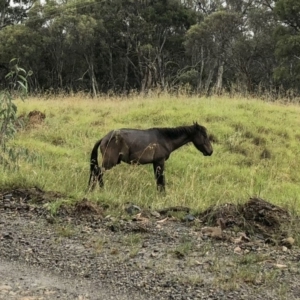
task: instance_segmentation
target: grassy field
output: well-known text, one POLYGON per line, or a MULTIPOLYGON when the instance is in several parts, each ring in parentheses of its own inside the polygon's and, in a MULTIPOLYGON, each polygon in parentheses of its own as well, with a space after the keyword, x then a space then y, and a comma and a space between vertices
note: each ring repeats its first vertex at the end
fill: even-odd
POLYGON ((38 186, 42 189, 61 192, 65 195, 64 201, 75 201, 86 197, 93 200, 110 203, 112 207, 120 207, 128 201, 146 207, 159 208, 174 205, 183 205, 191 207, 195 211, 203 210, 211 205, 228 202, 243 202, 255 195, 296 212, 300 213, 300 171, 300 105, 264 102, 254 99, 215 97, 205 98, 173 97, 166 95, 159 97, 108 98, 90 99, 84 97, 30 98, 23 102, 17 102, 20 115, 36 109, 46 114, 46 120, 41 124, 19 131, 9 145, 28 152, 16 161, 19 167, 10 169, 0 166, 0 185, 2 189, 11 186, 38 186), (93 193, 87 193, 87 184, 89 176, 89 163, 90 153, 94 143, 110 130, 125 127, 139 128, 160 127, 169 127, 192 124, 193 120, 205 126, 213 137, 214 154, 210 157, 205 157, 191 144, 173 152, 166 164, 166 195, 162 195, 157 192, 151 165, 141 166, 130 166, 123 163, 104 174, 105 187, 102 191, 97 187, 93 193))

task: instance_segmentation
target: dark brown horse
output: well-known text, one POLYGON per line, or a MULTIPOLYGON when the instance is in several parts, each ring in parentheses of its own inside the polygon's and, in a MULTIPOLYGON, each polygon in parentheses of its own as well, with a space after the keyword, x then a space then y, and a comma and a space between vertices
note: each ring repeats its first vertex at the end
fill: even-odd
POLYGON ((202 152, 204 156, 212 156, 213 150, 205 127, 195 123, 190 126, 183 126, 172 128, 152 128, 144 130, 134 129, 121 129, 111 131, 96 143, 93 148, 90 161, 90 173, 89 186, 91 190, 94 189, 97 180, 101 188, 103 185, 103 171, 108 170, 119 164, 123 161, 129 164, 148 164, 152 162, 158 190, 165 190, 164 167, 165 162, 173 151, 186 144, 192 142, 197 149, 202 152), (102 169, 98 164, 98 149, 99 145, 102 156, 102 169))

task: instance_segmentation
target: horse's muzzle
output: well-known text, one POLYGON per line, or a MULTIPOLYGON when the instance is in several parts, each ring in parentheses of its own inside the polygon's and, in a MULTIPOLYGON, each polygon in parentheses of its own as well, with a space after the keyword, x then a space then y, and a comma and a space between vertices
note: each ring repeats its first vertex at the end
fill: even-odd
POLYGON ((211 156, 213 153, 213 151, 209 151, 211 152, 206 152, 202 154, 205 156, 211 156))

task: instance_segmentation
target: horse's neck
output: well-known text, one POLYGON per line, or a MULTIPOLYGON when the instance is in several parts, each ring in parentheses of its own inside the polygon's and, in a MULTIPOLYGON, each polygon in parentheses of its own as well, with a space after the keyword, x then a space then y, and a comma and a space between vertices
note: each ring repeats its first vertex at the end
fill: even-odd
POLYGON ((172 141, 172 151, 174 151, 179 148, 188 143, 191 142, 191 137, 187 134, 183 134, 182 136, 178 136, 177 138, 172 141))

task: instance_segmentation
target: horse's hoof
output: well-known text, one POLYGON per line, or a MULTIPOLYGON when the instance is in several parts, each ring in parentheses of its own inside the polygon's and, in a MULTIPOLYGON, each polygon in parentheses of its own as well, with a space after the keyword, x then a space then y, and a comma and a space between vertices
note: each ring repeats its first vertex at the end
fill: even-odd
POLYGON ((158 192, 163 193, 165 193, 165 187, 161 185, 158 185, 157 188, 158 192))

